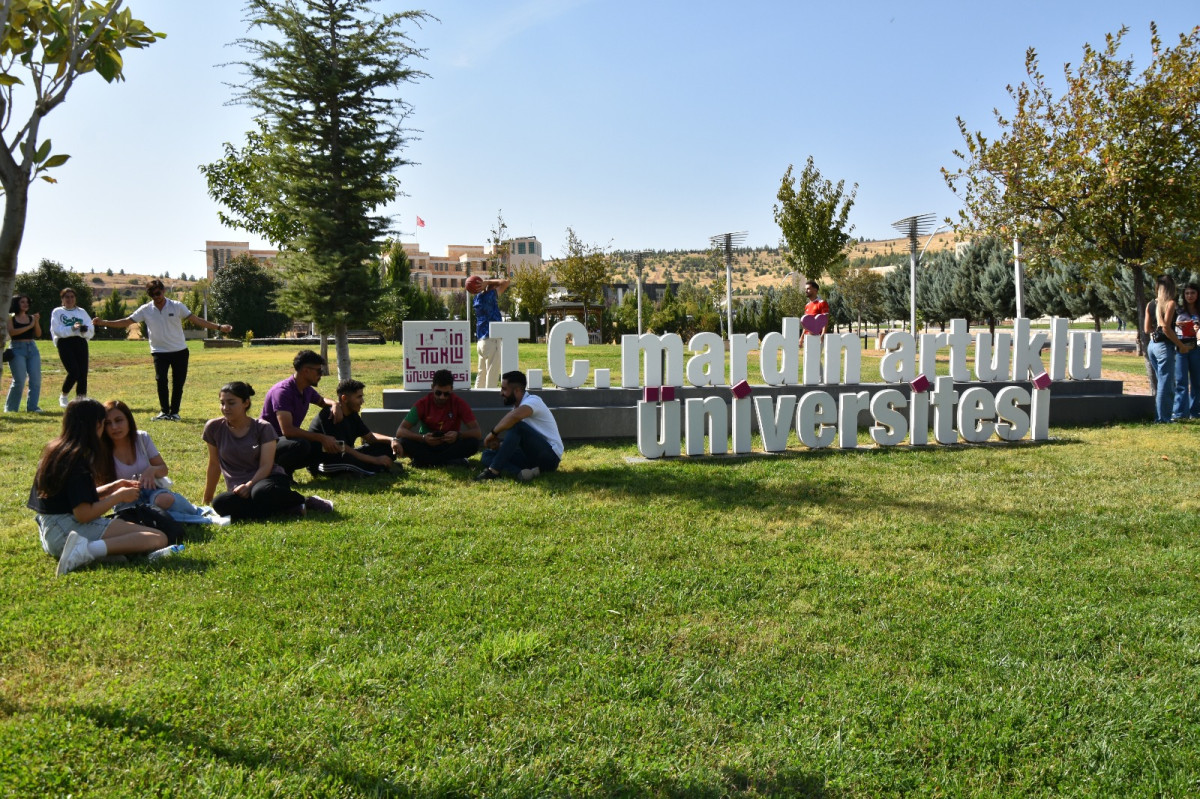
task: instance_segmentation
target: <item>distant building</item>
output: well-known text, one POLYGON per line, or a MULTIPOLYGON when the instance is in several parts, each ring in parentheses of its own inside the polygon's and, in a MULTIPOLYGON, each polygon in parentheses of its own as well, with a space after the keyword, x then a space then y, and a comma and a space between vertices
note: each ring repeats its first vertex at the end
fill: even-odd
POLYGON ((206 241, 205 251, 206 255, 206 268, 207 278, 211 281, 215 274, 235 257, 242 254, 249 254, 265 266, 274 266, 274 261, 278 251, 273 249, 253 250, 249 248, 249 242, 215 241, 206 241))
MULTIPOLYGON (((448 245, 444 256, 433 256, 421 250, 418 243, 403 242, 402 246, 410 261, 410 269, 413 282, 427 289, 443 292, 463 290, 468 276, 476 274, 488 276, 494 258, 491 248, 478 245, 448 245)), ((508 248, 507 268, 509 272, 519 265, 531 264, 542 266, 542 244, 533 236, 506 240, 508 248)))
MULTIPOLYGON (((403 242, 402 246, 411 263, 411 281, 425 288, 443 292, 463 290, 467 276, 474 274, 489 275, 493 257, 491 248, 480 245, 447 245, 445 256, 433 256, 421 250, 418 242, 403 242)), ((251 250, 248 242, 220 241, 206 241, 207 276, 211 280, 216 273, 238 255, 247 253, 266 266, 274 266, 278 250, 251 250)), ((508 271, 525 264, 542 265, 542 245, 534 236, 505 240, 509 252, 507 263, 508 271)))

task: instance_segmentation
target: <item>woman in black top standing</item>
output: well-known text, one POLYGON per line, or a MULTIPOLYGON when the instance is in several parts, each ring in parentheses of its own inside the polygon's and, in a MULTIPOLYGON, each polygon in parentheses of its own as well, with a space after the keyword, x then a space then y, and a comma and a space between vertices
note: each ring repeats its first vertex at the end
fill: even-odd
POLYGON ((29 295, 17 294, 11 302, 8 329, 13 355, 10 365, 12 380, 5 404, 5 412, 18 412, 24 387, 28 382, 28 396, 26 408, 30 412, 40 412, 41 367, 37 339, 41 337, 40 314, 29 312, 32 304, 29 295))

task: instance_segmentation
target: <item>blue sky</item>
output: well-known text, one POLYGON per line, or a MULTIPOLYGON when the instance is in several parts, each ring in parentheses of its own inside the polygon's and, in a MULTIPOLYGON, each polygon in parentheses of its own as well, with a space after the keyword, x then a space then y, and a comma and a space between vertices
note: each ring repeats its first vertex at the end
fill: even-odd
MULTIPOLYGON (((569 225, 586 241, 620 249, 703 248, 711 234, 745 230, 752 246, 779 242, 771 208, 784 170, 811 155, 826 178, 860 185, 851 218, 856 236, 892 238, 891 221, 916 213, 954 214, 959 206, 939 174, 961 142, 954 117, 961 115, 972 129, 994 130, 992 108, 1011 109, 1005 86, 1023 80, 1025 49, 1037 48, 1045 74, 1059 79, 1063 62, 1079 62, 1084 42, 1101 45, 1105 34, 1129 25, 1124 50, 1146 65, 1151 19, 1169 42, 1200 22, 1194 2, 841 3, 582 0, 461 0, 424 5, 438 20, 411 31, 429 78, 401 90, 414 107, 408 124, 418 130, 404 155, 416 163, 398 172, 405 195, 389 208, 401 238, 440 254, 447 244, 483 243, 501 208, 512 235, 537 235, 550 255, 560 253, 569 225)), ((169 37, 147 50, 126 53, 126 82, 112 87, 89 75, 43 123, 43 133, 73 159, 55 173, 59 183, 34 187, 20 262, 23 271, 50 257, 78 270, 200 274, 205 239, 247 239, 246 233, 221 227, 197 166, 220 157, 223 141, 241 142, 251 123, 248 108, 227 105, 236 70, 218 66, 242 55, 228 44, 244 33, 242 5, 236 1, 130 0, 132 12, 169 37)), ((395 11, 422 6, 386 0, 377 7, 395 11)))

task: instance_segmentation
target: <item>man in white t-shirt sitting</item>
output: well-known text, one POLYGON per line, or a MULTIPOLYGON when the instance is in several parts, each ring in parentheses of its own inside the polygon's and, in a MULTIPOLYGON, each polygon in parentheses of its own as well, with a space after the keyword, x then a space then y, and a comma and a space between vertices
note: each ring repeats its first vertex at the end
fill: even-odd
POLYGON ((508 473, 523 482, 528 482, 544 471, 555 471, 565 450, 555 419, 541 398, 526 392, 527 380, 525 374, 519 371, 511 371, 502 375, 500 392, 506 406, 516 406, 497 423, 483 440, 482 464, 485 468, 475 477, 477 481, 498 479, 502 473, 508 473))
POLYGON ((155 369, 157 389, 161 412, 153 420, 180 421, 179 413, 184 385, 187 376, 189 352, 182 328, 184 322, 227 333, 232 331, 232 325, 210 322, 197 316, 183 303, 166 297, 162 280, 155 279, 148 282, 146 287, 151 300, 134 310, 128 317, 118 320, 93 320, 96 326, 126 328, 134 324, 145 322, 155 369), (170 373, 170 392, 168 395, 168 369, 170 373))

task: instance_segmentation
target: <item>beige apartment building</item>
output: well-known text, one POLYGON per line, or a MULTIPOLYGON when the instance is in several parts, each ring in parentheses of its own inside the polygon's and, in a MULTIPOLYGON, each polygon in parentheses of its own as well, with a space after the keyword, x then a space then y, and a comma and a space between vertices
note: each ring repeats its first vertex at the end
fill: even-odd
MULTIPOLYGON (((410 261, 413 282, 429 289, 445 292, 463 289, 468 276, 475 274, 488 275, 492 259, 492 248, 478 245, 448 245, 444 256, 433 256, 421 250, 418 243, 404 242, 403 248, 410 261)), ((505 240, 509 252, 506 265, 510 271, 520 265, 529 264, 542 265, 542 245, 534 236, 505 240)))
POLYGON ((210 240, 205 242, 206 266, 206 276, 211 281, 216 271, 226 265, 236 256, 247 253, 265 266, 273 266, 277 250, 271 249, 256 250, 249 247, 249 242, 221 241, 214 241, 210 240))
MULTIPOLYGON (((403 248, 410 260, 412 280, 423 287, 441 292, 463 290, 468 276, 474 274, 488 275, 492 256, 491 248, 480 245, 448 245, 445 255, 433 256, 421 250, 418 242, 403 242, 403 248)), ((211 280, 215 273, 239 254, 248 253, 266 266, 273 266, 277 250, 251 250, 248 242, 218 241, 206 241, 207 276, 211 280)), ((542 265, 542 244, 533 236, 505 240, 509 250, 507 261, 509 271, 523 264, 542 265)))

